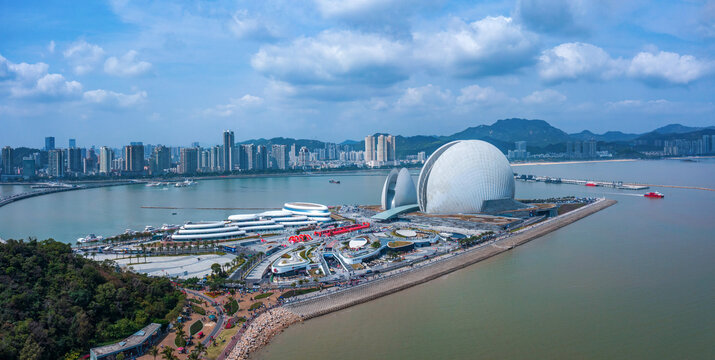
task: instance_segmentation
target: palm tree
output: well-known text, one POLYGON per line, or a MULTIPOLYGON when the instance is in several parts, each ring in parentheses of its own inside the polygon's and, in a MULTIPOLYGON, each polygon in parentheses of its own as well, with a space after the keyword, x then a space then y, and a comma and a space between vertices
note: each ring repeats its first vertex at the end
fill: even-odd
POLYGON ((155 360, 157 359, 155 358, 159 355, 159 351, 156 346, 152 346, 148 351, 148 354, 154 357, 152 358, 155 360))
POLYGON ((183 338, 185 335, 185 331, 182 326, 180 326, 176 328, 176 337, 179 338, 183 338))
POLYGON ((176 360, 177 358, 174 354, 174 348, 169 346, 167 346, 161 352, 163 359, 168 360, 176 360))
POLYGON ((200 356, 207 353, 207 349, 205 345, 202 342, 198 341, 197 340, 197 344, 195 347, 194 352, 198 354, 200 356))
POLYGON ((200 360, 200 356, 199 354, 195 352, 191 352, 187 358, 187 360, 200 360))

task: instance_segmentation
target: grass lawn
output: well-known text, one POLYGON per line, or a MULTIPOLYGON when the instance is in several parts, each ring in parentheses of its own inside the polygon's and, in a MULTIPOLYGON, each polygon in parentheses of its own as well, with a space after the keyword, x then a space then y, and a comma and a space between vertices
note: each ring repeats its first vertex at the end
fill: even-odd
POLYGON ((194 335, 201 331, 202 327, 203 329, 203 324, 200 320, 195 321, 190 327, 190 335, 194 335))
POLYGON ((222 338, 226 339, 226 343, 218 343, 218 346, 214 346, 210 344, 207 349, 207 353, 206 358, 211 360, 215 359, 224 351, 225 347, 229 344, 231 337, 237 333, 239 327, 234 327, 230 329, 226 329, 219 333, 219 339, 222 338))
POLYGON ((256 300, 265 298, 269 297, 274 293, 272 292, 268 292, 266 293, 260 294, 254 297, 256 300))
POLYGON ((232 299, 230 303, 229 302, 227 311, 228 315, 232 315, 238 311, 239 309, 239 305, 236 299, 232 299))
POLYGON ((176 337, 175 340, 175 346, 176 344, 177 348, 179 347, 185 347, 186 345, 186 340, 184 338, 176 337))
POLYGON ((192 305, 191 307, 192 311, 201 315, 206 315, 206 312, 204 308, 200 306, 196 305, 192 305))
POLYGON ((393 241, 388 243, 388 247, 391 248, 398 248, 410 245, 413 243, 406 241, 393 241))
POLYGON ((253 303, 249 308, 249 311, 255 310, 260 308, 263 304, 264 303, 260 302, 261 301, 253 303))
POLYGON ((289 298, 291 297, 309 293, 320 290, 317 288, 310 288, 306 289, 290 290, 282 295, 282 298, 289 298))

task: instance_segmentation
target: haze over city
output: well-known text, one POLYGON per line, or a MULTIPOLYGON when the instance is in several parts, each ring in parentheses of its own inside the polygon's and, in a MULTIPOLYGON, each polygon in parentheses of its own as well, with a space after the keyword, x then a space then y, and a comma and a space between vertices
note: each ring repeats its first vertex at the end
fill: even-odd
POLYGON ((74 137, 82 146, 97 145, 121 146, 131 141, 184 145, 197 141, 207 145, 219 143, 222 129, 236 130, 236 140, 281 136, 339 142, 377 132, 405 135, 428 134, 444 135, 509 117, 540 118, 568 132, 617 130, 640 133, 674 122, 692 126, 711 126, 714 114, 715 1, 486 1, 348 1, 318 0, 288 3, 275 1, 157 2, 109 1, 68 5, 64 2, 2 2, 0 9, 0 145, 41 147, 44 136, 55 136, 61 144, 74 137))

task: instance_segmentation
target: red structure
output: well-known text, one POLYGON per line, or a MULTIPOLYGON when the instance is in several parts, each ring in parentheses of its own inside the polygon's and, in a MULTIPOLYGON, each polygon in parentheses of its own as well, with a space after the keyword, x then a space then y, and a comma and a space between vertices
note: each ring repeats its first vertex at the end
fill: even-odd
POLYGON ((300 242, 304 242, 312 240, 312 237, 308 234, 299 234, 301 235, 290 236, 289 238, 289 242, 292 243, 300 242))
POLYGON ((313 234, 320 237, 325 236, 332 236, 360 230, 370 228, 371 224, 366 222, 361 224, 357 224, 336 228, 323 230, 314 232, 316 233, 313 234))

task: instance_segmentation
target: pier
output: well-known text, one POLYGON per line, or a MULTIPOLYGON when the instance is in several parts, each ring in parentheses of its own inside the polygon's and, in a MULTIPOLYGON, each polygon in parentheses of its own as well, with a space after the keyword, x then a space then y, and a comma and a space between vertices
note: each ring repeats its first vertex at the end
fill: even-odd
POLYGON ((559 184, 567 184, 598 187, 605 187, 626 190, 644 190, 649 189, 649 186, 643 184, 629 183, 625 183, 621 181, 606 181, 590 180, 568 179, 544 176, 538 176, 522 174, 520 175, 515 175, 515 179, 528 182, 541 182, 559 184))
POLYGON ((56 186, 48 185, 40 185, 39 190, 30 191, 12 195, 3 197, 0 197, 0 207, 7 205, 14 202, 33 197, 68 191, 97 188, 112 186, 128 185, 138 183, 135 181, 125 181, 123 182, 118 182, 83 185, 56 186))

